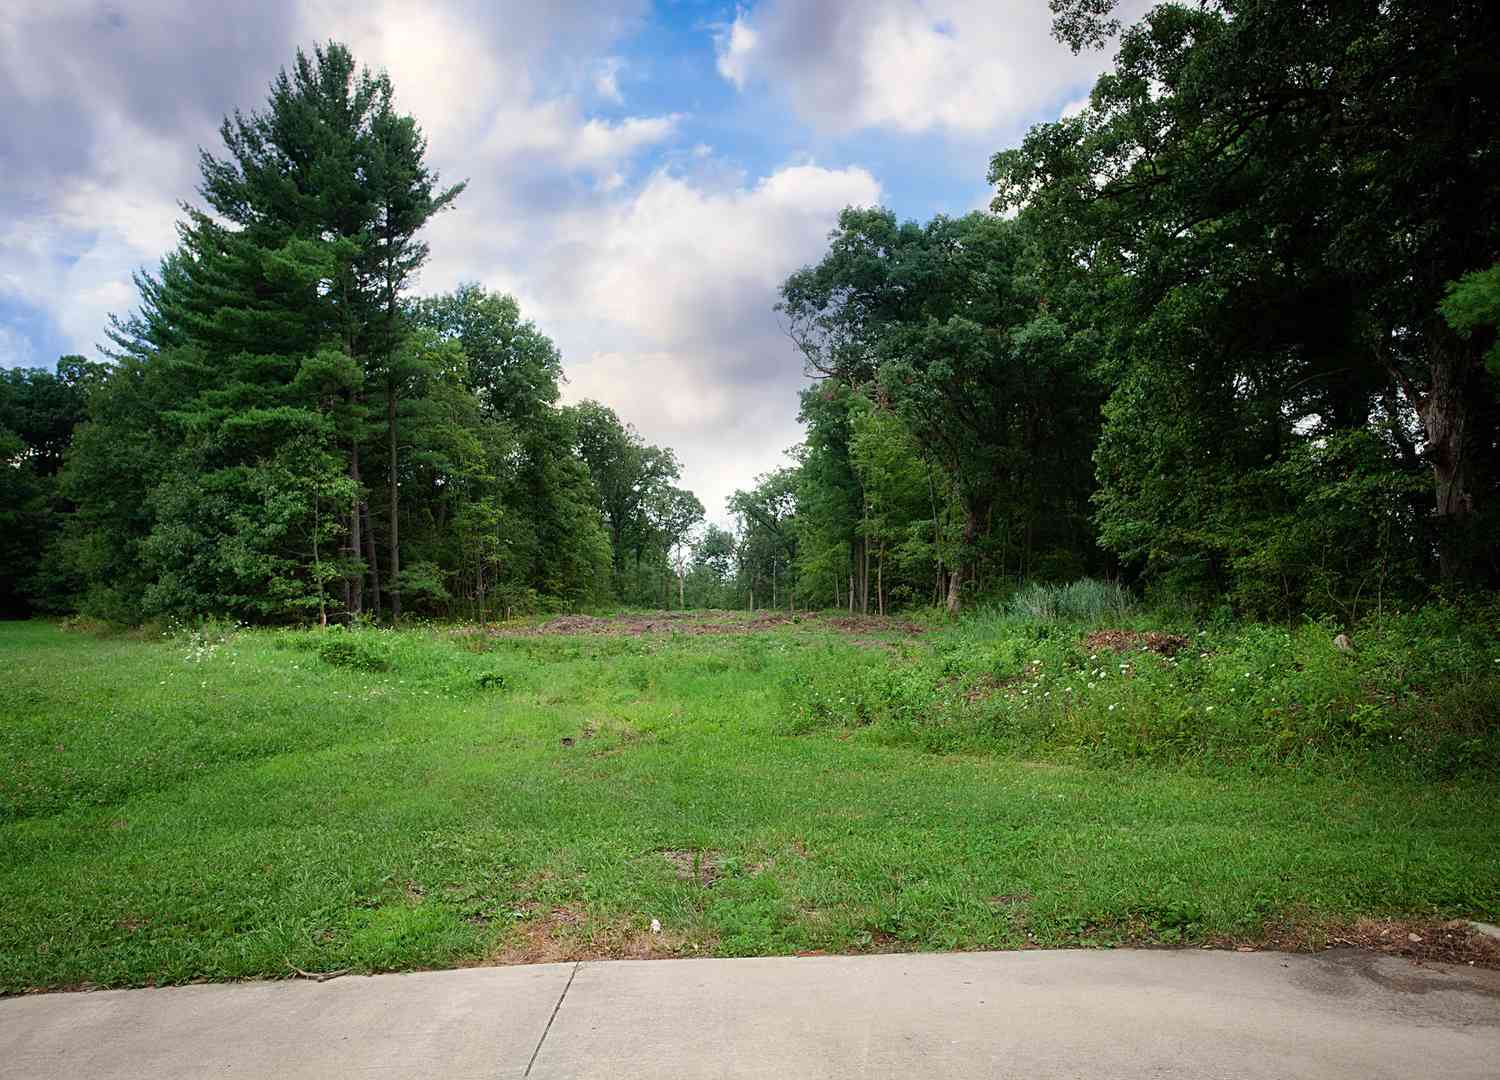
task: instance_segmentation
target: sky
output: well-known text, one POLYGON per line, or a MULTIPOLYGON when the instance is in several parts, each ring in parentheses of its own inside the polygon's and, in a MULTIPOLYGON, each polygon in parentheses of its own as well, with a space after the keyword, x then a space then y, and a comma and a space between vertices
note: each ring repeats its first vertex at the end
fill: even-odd
POLYGON ((0 366, 51 367, 64 352, 96 357, 108 316, 135 308, 134 270, 153 268, 173 246, 182 202, 198 204, 198 151, 223 152, 217 129, 227 112, 263 108, 269 83, 300 49, 333 39, 349 44, 359 62, 390 72, 401 108, 417 118, 428 139, 428 161, 446 181, 468 180, 468 190, 426 230, 432 254, 414 289, 427 295, 470 280, 511 295, 563 352, 567 401, 594 398, 612 407, 649 442, 674 448, 711 519, 725 521, 724 499, 777 465, 800 436, 796 395, 808 378, 773 309, 782 280, 820 257, 841 208, 881 204, 912 220, 986 208, 989 156, 1018 142, 1029 127, 1080 107, 1108 54, 1074 55, 1051 38, 1046 0, 760 0, 744 4, 682 0, 457 0, 453 2, 280 0, 218 5, 200 0, 5 0, 0 16, 0 366))

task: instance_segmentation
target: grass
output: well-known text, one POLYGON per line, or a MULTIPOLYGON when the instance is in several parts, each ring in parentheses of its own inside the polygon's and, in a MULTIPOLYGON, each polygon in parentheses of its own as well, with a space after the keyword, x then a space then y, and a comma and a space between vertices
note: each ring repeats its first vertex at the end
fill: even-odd
POLYGON ((1128 756, 1075 739, 1016 738, 995 721, 1020 709, 1003 689, 970 699, 953 688, 1015 688, 995 673, 1065 663, 1077 639, 994 616, 919 639, 875 621, 851 636, 815 618, 747 633, 484 637, 440 629, 350 634, 228 630, 150 640, 72 632, 44 622, 0 624, 0 990, 156 984, 334 970, 377 971, 590 955, 761 955, 825 950, 994 948, 1253 938, 1290 921, 1328 924, 1362 918, 1500 918, 1500 785, 1484 770, 1437 781, 1390 767, 1311 767, 1310 759, 1128 756), (923 741, 919 704, 963 699, 964 725, 939 708, 930 723, 961 736, 923 741), (843 687, 873 687, 886 674, 862 716, 849 711, 843 687))

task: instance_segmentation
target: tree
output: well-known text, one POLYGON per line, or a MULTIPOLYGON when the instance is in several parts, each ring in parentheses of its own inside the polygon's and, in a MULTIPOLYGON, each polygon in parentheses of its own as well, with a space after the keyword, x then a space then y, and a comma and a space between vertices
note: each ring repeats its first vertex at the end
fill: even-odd
MULTIPOLYGON (((413 120, 396 114, 389 77, 358 69, 348 50, 337 43, 303 54, 273 82, 266 111, 227 118, 221 129, 228 156, 201 155, 203 210, 188 207, 180 249, 164 261, 158 275, 140 275, 142 310, 112 328, 118 361, 175 371, 164 439, 172 450, 154 477, 140 548, 155 581, 141 596, 148 609, 222 609, 264 618, 301 609, 322 586, 298 537, 319 533, 329 511, 341 519, 343 607, 351 615, 362 612, 365 572, 376 572, 372 548, 367 546, 361 452, 369 440, 368 393, 372 385, 386 390, 388 437, 393 441, 406 333, 399 295, 427 254, 416 232, 462 188, 441 189, 422 161, 424 142, 413 120), (249 528, 239 511, 275 507, 275 519, 248 511, 262 528, 249 528), (335 512, 317 504, 338 491, 349 497, 335 512), (295 461, 283 456, 287 446, 311 448, 295 461), (331 469, 341 471, 349 483, 334 484, 331 469)), ((116 495, 79 484, 78 491, 104 503, 116 495)), ((88 442, 85 457, 109 448, 88 442)))
POLYGON ((748 578, 747 585, 753 595, 757 585, 769 580, 772 586, 771 602, 777 604, 780 579, 787 579, 790 604, 795 607, 795 592, 790 590, 789 579, 797 557, 797 470, 790 468, 782 468, 757 477, 755 486, 748 491, 738 490, 728 499, 728 507, 740 522, 740 545, 741 565, 748 578))
POLYGON ((1092 377, 1092 345, 1047 311, 1031 266, 1030 237, 1025 224, 980 214, 901 225, 889 210, 844 210, 825 259, 786 280, 780 306, 812 371, 858 390, 899 417, 925 454, 941 467, 957 493, 965 516, 957 555, 949 576, 948 608, 957 614, 965 575, 974 576, 997 509, 1015 525, 1020 544, 1017 570, 1027 574, 1039 531, 1080 552, 1091 547, 1079 488, 1062 488, 1061 514, 1045 504, 1040 477, 1087 475, 1087 455, 1094 436, 1099 391, 1092 377))
POLYGON ((652 568, 643 569, 643 560, 649 551, 664 571, 670 543, 663 543, 668 536, 684 536, 704 511, 694 496, 673 486, 682 471, 672 450, 646 444, 632 426, 622 423, 612 409, 588 399, 570 409, 576 427, 578 452, 587 465, 597 490, 598 503, 610 530, 616 592, 622 597, 643 600, 658 593, 653 583, 662 579, 652 568), (633 566, 627 565, 626 556, 633 556, 633 566), (633 574, 634 581, 627 579, 627 569, 633 574))
POLYGON ((0 369, 0 616, 66 609, 74 582, 58 568, 54 550, 70 509, 57 481, 77 423, 84 415, 87 391, 102 377, 102 368, 77 356, 64 356, 58 361, 55 374, 41 369, 0 369))
MULTIPOLYGON (((1162 4, 1123 33, 1114 69, 1099 80, 1083 115, 1033 129, 1021 147, 995 156, 996 208, 1021 209, 1047 243, 1051 280, 1087 284, 1095 327, 1110 342, 1118 385, 1107 422, 1101 474, 1106 544, 1150 564, 1166 549, 1149 538, 1176 529, 1177 561, 1198 556, 1218 574, 1234 554, 1223 544, 1242 531, 1229 523, 1208 546, 1192 541, 1192 506, 1171 521, 1162 514, 1207 490, 1216 506, 1230 505, 1234 478, 1269 459, 1277 462, 1310 437, 1382 426, 1392 468, 1403 471, 1418 454, 1431 474, 1429 514, 1445 580, 1473 580, 1481 568, 1478 522, 1493 512, 1497 452, 1494 386, 1482 376, 1486 339, 1457 330, 1438 313, 1448 285, 1494 265, 1500 253, 1500 198, 1489 162, 1500 152, 1500 16, 1490 4, 1355 1, 1310 5, 1281 0, 1217 0, 1190 6, 1162 4), (1137 465, 1142 443, 1158 451, 1137 465), (1158 464, 1176 479, 1162 486, 1158 464)), ((1111 34, 1109 0, 1057 0, 1058 30, 1075 49, 1098 45, 1111 34)))

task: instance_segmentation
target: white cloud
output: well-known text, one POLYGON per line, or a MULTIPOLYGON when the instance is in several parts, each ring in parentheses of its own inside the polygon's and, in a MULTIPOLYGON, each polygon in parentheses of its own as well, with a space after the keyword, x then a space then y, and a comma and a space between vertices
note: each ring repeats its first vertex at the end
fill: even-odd
POLYGON ((1088 95, 1065 104, 1059 114, 1058 120, 1066 120, 1082 114, 1090 105, 1090 99, 1088 95))
POLYGON ((623 67, 623 61, 617 57, 608 57, 601 63, 595 75, 594 82, 595 91, 602 99, 618 104, 624 104, 624 99, 618 83, 618 76, 623 67))
POLYGON ((759 35, 747 21, 746 14, 741 11, 727 30, 717 35, 717 70, 738 88, 743 89, 749 77, 751 58, 759 42, 759 35))
POLYGON ((36 350, 29 338, 14 328, 0 324, 0 368, 13 367, 30 367, 47 366, 36 354, 36 350))
MULTIPOLYGON (((608 100, 619 34, 641 10, 636 0, 606 10, 594 3, 412 5, 385 0, 355 8, 325 0, 299 5, 269 0, 251 14, 222 18, 185 0, 142 0, 114 25, 91 1, 63 0, 0 12, 0 103, 10 123, 0 143, 0 295, 42 311, 70 350, 92 354, 110 312, 125 314, 137 301, 129 275, 140 266, 152 267, 173 246, 178 199, 194 199, 198 146, 218 151, 217 121, 234 107, 260 108, 268 83, 297 45, 332 38, 348 42, 359 60, 390 71, 401 107, 417 116, 429 139, 429 160, 448 182, 468 178, 470 188, 426 232, 433 254, 416 287, 430 293, 469 279, 512 294, 563 350, 570 401, 591 395, 612 406, 652 442, 673 447, 685 465, 685 481, 721 521, 725 496, 781 462, 783 450, 801 437, 794 415, 803 371, 772 310, 780 283, 796 268, 819 257, 840 208, 879 201, 882 189, 869 171, 800 161, 751 177, 703 143, 681 139, 688 118, 674 113, 609 119, 590 114, 589 101, 608 100), (11 149, 61 130, 52 158, 11 149)), ((0 326, 0 357, 21 355, 16 328, 0 326)), ((749 64, 759 48, 753 30, 729 35, 749 64)))
MULTIPOLYGON (((763 83, 818 129, 839 132, 878 128, 908 133, 939 131, 962 137, 985 137, 1022 128, 1041 111, 1093 79, 1108 57, 1094 52, 1075 57, 1051 38, 1051 13, 1041 0, 931 0, 866 0, 859 4, 810 4, 787 0, 764 0, 757 8, 739 13, 728 31, 716 34, 718 70, 741 91, 763 83)), ((1146 5, 1143 0, 1131 0, 1122 6, 1127 20, 1146 5)))
POLYGON ((752 184, 711 187, 659 170, 631 197, 562 222, 541 257, 549 270, 536 306, 557 315, 545 324, 568 356, 568 399, 599 398, 638 426, 650 440, 674 447, 685 464, 685 481, 721 521, 727 496, 759 473, 781 464, 784 449, 800 439, 794 395, 804 382, 801 361, 783 334, 773 310, 780 284, 791 272, 822 255, 833 220, 844 206, 878 204, 882 189, 867 170, 800 164, 784 167, 752 184))

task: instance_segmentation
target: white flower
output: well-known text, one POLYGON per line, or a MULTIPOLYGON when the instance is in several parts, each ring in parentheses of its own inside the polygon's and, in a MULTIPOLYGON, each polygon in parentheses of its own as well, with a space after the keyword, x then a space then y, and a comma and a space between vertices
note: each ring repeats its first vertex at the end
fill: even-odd
POLYGON ((1113 712, 1116 708, 1118 703, 1115 703, 1108 706, 1108 711, 1113 712))
POLYGON ((1206 712, 1210 712, 1214 711, 1215 706, 1211 705, 1206 706, 1206 712))

